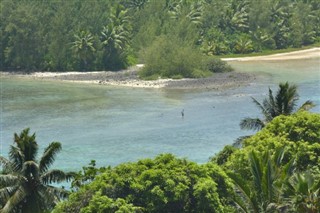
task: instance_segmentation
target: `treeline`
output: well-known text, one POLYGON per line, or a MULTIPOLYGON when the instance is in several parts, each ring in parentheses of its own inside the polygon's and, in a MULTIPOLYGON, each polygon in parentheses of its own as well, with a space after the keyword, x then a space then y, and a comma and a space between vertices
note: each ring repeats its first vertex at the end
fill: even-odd
MULTIPOLYGON (((0 70, 41 70, 58 71, 81 70, 119 70, 138 62, 144 63, 155 59, 149 57, 157 48, 163 54, 172 43, 178 54, 182 51, 191 52, 197 51, 202 54, 211 55, 258 52, 267 49, 280 49, 290 47, 298 47, 320 41, 320 2, 316 0, 194 0, 98 0, 40 1, 36 0, 22 1, 2 0, 0 4, 1 14, 0 37, 0 70)), ((182 54, 175 59, 183 63, 191 60, 180 60, 186 56, 182 54)))

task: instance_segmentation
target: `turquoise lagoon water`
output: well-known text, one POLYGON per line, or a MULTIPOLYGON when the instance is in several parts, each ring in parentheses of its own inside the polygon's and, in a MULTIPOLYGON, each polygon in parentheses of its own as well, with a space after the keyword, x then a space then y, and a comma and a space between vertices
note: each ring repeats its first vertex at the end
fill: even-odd
POLYGON ((10 146, 13 142, 13 133, 18 132, 27 127, 31 127, 31 132, 36 132, 38 142, 41 152, 51 141, 58 141, 62 143, 64 149, 59 154, 53 166, 66 170, 80 170, 82 166, 86 165, 94 158, 99 166, 113 165, 148 157, 153 157, 161 153, 171 153, 201 163, 207 162, 209 158, 219 151, 227 144, 232 144, 237 137, 252 133, 240 130, 239 125, 240 120, 247 116, 259 116, 259 112, 251 101, 251 96, 261 101, 267 93, 269 87, 276 90, 279 82, 287 81, 299 84, 300 104, 310 99, 319 105, 311 111, 320 112, 320 63, 318 59, 272 62, 229 62, 235 69, 242 72, 254 72, 258 75, 256 81, 249 85, 223 91, 207 90, 172 90, 131 88, 69 83, 50 82, 35 80, 1 78, 1 155, 6 156, 10 146), (185 117, 181 117, 182 108, 185 112, 185 117))

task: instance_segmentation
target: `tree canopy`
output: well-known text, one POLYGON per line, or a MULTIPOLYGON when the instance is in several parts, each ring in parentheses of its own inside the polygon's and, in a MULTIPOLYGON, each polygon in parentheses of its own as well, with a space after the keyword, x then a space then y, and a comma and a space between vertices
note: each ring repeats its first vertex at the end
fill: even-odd
POLYGON ((69 200, 58 205, 54 212, 101 212, 113 209, 111 212, 210 212, 223 212, 227 210, 230 202, 229 196, 232 192, 231 183, 224 171, 215 164, 198 165, 185 159, 179 159, 170 154, 164 154, 152 159, 147 159, 141 160, 135 163, 128 163, 122 164, 113 168, 108 168, 99 175, 96 176, 92 183, 82 186, 80 190, 71 195, 69 200))
POLYGON ((1 12, 0 39, 0 70, 25 70, 29 71, 38 70, 60 71, 75 70, 117 70, 122 69, 138 61, 143 63, 148 60, 145 53, 150 48, 155 47, 160 38, 165 38, 168 42, 180 40, 172 49, 179 45, 185 48, 178 48, 179 52, 194 49, 205 55, 218 55, 232 53, 246 53, 300 46, 319 42, 320 34, 320 4, 318 0, 266 0, 262 1, 250 0, 125 0, 118 1, 112 0, 96 0, 84 1, 80 0, 58 1, 21 1, 1 0, 0 5, 1 12))

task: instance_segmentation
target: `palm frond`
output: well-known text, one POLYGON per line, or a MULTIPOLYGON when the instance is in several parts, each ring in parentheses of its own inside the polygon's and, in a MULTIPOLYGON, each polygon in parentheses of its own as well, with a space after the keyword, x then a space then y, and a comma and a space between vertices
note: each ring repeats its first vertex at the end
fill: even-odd
POLYGON ((265 107, 264 104, 265 106, 264 102, 267 101, 266 98, 262 104, 254 98, 252 96, 251 98, 253 102, 260 110, 263 115, 266 119, 267 120, 269 120, 271 116, 269 112, 270 110, 270 109, 265 107))
MULTIPOLYGON (((236 186, 239 191, 240 189, 241 194, 246 201, 254 212, 259 212, 259 208, 255 199, 250 190, 250 188, 247 184, 249 183, 243 179, 238 175, 234 173, 230 172, 227 172, 228 177, 230 177, 236 186)), ((235 197, 234 202, 238 205, 246 212, 250 212, 250 209, 243 204, 243 202, 241 202, 241 200, 235 197)))
POLYGON ((50 166, 51 166, 55 159, 56 154, 61 151, 62 148, 60 143, 58 142, 52 142, 45 150, 43 155, 42 156, 40 160, 39 167, 41 173, 47 171, 50 166))
POLYGON ((275 165, 278 167, 280 167, 280 165, 284 157, 285 153, 285 147, 280 148, 276 149, 275 153, 273 157, 275 165))
POLYGON ((57 193, 53 190, 50 189, 56 187, 52 187, 43 185, 39 185, 37 189, 36 195, 41 202, 42 202, 42 206, 47 207, 51 207, 51 208, 60 201, 60 197, 58 193, 57 193))
POLYGON ((2 174, 4 175, 0 175, 0 186, 2 187, 11 186, 17 184, 21 178, 18 176, 11 174, 2 174))
POLYGON ((298 111, 303 110, 307 111, 316 106, 316 104, 310 100, 306 101, 303 105, 302 103, 302 106, 299 107, 298 111))
POLYGON ((285 83, 281 83, 279 84, 279 88, 277 92, 276 99, 275 97, 276 101, 277 108, 280 114, 288 115, 292 113, 296 105, 296 103, 298 99, 297 86, 295 85, 289 85, 289 83, 287 82, 285 83))
POLYGON ((259 159, 254 151, 253 150, 250 154, 249 152, 249 159, 251 171, 253 175, 254 184, 257 190, 258 196, 261 196, 263 191, 261 185, 262 187, 262 178, 263 174, 262 167, 261 163, 259 159))
POLYGON ((244 145, 244 141, 252 136, 253 135, 247 135, 245 136, 241 136, 236 139, 232 145, 232 146, 236 148, 240 148, 244 145))
POLYGON ((266 164, 264 167, 264 176, 263 178, 264 182, 263 187, 264 185, 264 191, 265 199, 267 199, 268 203, 271 203, 276 200, 276 194, 274 185, 274 181, 275 181, 277 177, 274 166, 271 161, 270 156, 269 156, 266 164))
POLYGON ((265 125, 263 121, 258 118, 244 118, 240 123, 240 127, 241 129, 254 130, 261 130, 265 125))
POLYGON ((55 201, 60 201, 61 198, 66 198, 70 193, 71 192, 63 188, 61 188, 50 186, 45 186, 47 193, 54 194, 55 196, 55 201))
POLYGON ((10 149, 9 154, 9 158, 11 162, 13 172, 14 171, 19 171, 21 170, 23 165, 22 166, 24 159, 24 155, 20 148, 13 146, 11 146, 10 149))
POLYGON ((4 172, 12 171, 13 167, 12 163, 10 163, 12 162, 2 156, 0 156, 0 165, 2 165, 3 171, 4 172))
POLYGON ((0 199, 3 201, 5 201, 9 199, 11 195, 13 195, 15 191, 16 191, 19 186, 18 185, 15 185, 6 187, 0 189, 0 199))
POLYGON ((60 170, 51 170, 44 174, 42 174, 40 178, 42 183, 46 184, 50 184, 54 182, 57 183, 64 181, 68 181, 72 179, 74 177, 74 173, 66 173, 60 170))
POLYGON ((5 205, 1 211, 3 213, 8 213, 12 211, 20 202, 24 200, 27 194, 23 187, 19 187, 15 192, 7 201, 5 205))
POLYGON ((276 106, 275 99, 273 95, 273 91, 269 88, 269 94, 268 98, 264 99, 263 104, 264 107, 266 111, 264 114, 265 117, 268 122, 269 122, 275 117, 279 115, 279 113, 276 106))

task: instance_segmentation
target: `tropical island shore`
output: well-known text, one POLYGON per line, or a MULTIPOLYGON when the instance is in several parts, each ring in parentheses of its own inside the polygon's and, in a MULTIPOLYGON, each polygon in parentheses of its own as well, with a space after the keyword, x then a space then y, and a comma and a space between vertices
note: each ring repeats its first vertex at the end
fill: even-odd
MULTIPOLYGON (((95 84, 127 87, 150 88, 186 89, 214 89, 218 90, 223 89, 237 87, 248 84, 254 81, 256 77, 254 74, 248 73, 233 72, 223 73, 215 73, 212 77, 195 79, 161 79, 150 81, 140 80, 138 76, 138 71, 144 65, 137 65, 126 70, 114 72, 109 71, 89 72, 65 72, 61 73, 51 72, 36 72, 28 74, 20 73, 19 74, 6 72, 1 72, 1 76, 9 77, 16 77, 47 80, 62 81, 81 83, 91 83, 95 84)), ((311 49, 303 50, 286 53, 276 54, 265 56, 242 57, 236 58, 223 58, 224 61, 246 61, 287 60, 315 58, 320 58, 320 48, 313 48, 311 49)))

